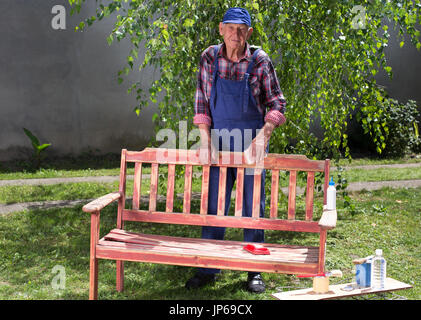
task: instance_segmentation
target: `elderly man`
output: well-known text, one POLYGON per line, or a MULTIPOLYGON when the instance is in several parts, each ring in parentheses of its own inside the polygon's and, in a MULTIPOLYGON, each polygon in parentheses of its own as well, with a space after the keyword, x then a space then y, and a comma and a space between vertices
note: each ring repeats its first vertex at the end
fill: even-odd
MULTIPOLYGON (((250 15, 246 9, 240 8, 229 8, 219 25, 219 31, 224 40, 222 44, 211 46, 203 52, 201 56, 196 95, 194 123, 200 128, 202 148, 208 155, 208 159, 215 161, 218 151, 225 150, 245 152, 246 159, 252 162, 258 162, 262 160, 267 149, 270 137, 274 128, 285 122, 284 111, 286 103, 280 88, 271 60, 263 50, 251 47, 247 42, 253 32, 250 15), (216 140, 212 131, 218 133, 224 132, 229 134, 228 140, 220 134, 216 140), (240 143, 238 143, 238 133, 240 133, 240 143)), ((219 168, 211 166, 209 189, 209 214, 217 214, 219 168)), ((194 277, 187 281, 186 288, 197 288, 215 280, 218 269, 199 268, 194 277)), ((251 216, 252 211, 253 175, 245 175, 244 190, 243 216, 251 216)), ((248 272, 247 289, 252 292, 262 292, 266 289, 260 273, 248 272)), ((232 188, 236 177, 236 169, 228 168, 227 176, 225 214, 227 214, 229 208, 232 188)), ((209 239, 224 239, 225 228, 217 227, 202 227, 202 238, 209 239)), ((263 230, 244 229, 244 242, 264 242, 263 230)), ((264 216, 265 197, 264 190, 264 183, 262 183, 261 193, 260 216, 264 216)), ((262 181, 266 176, 262 172, 262 181)))

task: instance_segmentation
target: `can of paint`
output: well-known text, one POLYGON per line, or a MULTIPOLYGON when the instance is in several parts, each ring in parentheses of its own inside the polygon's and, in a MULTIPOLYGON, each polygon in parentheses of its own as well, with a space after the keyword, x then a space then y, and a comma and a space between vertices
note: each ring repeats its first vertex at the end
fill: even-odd
POLYGON ((371 285, 371 261, 360 264, 356 264, 356 273, 355 277, 357 285, 360 287, 370 287, 371 285))

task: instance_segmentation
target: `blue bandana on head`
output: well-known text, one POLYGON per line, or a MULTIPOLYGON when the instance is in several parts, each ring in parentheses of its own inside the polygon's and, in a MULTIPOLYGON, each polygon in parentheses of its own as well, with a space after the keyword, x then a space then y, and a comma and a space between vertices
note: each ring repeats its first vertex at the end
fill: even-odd
POLYGON ((249 13, 246 9, 238 7, 234 7, 236 8, 231 8, 227 10, 223 18, 222 22, 224 23, 245 24, 250 27, 251 27, 251 18, 249 13))

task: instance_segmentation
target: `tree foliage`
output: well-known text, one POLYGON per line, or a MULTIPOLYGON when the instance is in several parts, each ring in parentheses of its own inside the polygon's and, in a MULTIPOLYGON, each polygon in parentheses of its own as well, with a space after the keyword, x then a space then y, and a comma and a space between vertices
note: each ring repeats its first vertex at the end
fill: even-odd
MULTIPOLYGON (((127 64, 119 73, 119 83, 130 72, 142 72, 147 65, 153 66, 160 72, 160 78, 152 83, 148 91, 143 90, 144 84, 137 82, 130 85, 129 92, 136 93, 138 104, 134 109, 139 116, 148 104, 158 104, 159 114, 153 117, 159 128, 170 128, 177 131, 179 120, 187 120, 190 128, 192 124, 197 69, 201 52, 209 46, 222 41, 218 31, 218 25, 227 7, 240 6, 247 8, 251 14, 254 31, 249 43, 262 47, 272 59, 279 79, 281 88, 287 100, 286 123, 282 128, 275 131, 271 139, 271 152, 294 152, 316 157, 327 156, 336 158, 341 152, 349 156, 346 131, 347 119, 356 107, 364 120, 361 124, 371 135, 379 153, 384 149, 388 126, 382 119, 384 94, 377 84, 373 76, 382 69, 392 77, 392 69, 387 63, 384 51, 389 41, 389 24, 398 29, 402 47, 405 32, 409 36, 413 45, 420 49, 420 32, 415 28, 420 21, 420 0, 400 1, 372 0, 353 1, 337 0, 284 0, 280 1, 192 0, 179 1, 169 0, 130 1, 124 0, 96 0, 97 7, 95 15, 80 23, 77 29, 82 29, 96 21, 112 15, 115 19, 115 26, 107 39, 110 44, 116 40, 129 39, 133 47, 127 57, 127 64), (309 129, 319 122, 324 135, 316 137, 309 129), (146 53, 140 58, 139 51, 146 53), (161 91, 162 99, 158 100, 161 91)), ((79 11, 85 0, 69 0, 73 11, 79 11)))

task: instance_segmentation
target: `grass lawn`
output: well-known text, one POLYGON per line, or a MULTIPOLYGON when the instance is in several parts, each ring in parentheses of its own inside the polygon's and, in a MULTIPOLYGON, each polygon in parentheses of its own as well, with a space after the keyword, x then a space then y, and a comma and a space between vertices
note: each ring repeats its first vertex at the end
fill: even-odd
MULTIPOLYGON (((87 299, 89 283, 89 253, 90 219, 89 214, 83 213, 80 205, 72 208, 24 211, 0 216, 0 299, 87 299), (64 290, 54 290, 52 284, 54 277, 53 268, 58 265, 64 268, 66 279, 64 290)), ((421 299, 420 273, 421 257, 421 189, 386 189, 379 191, 351 193, 357 207, 353 213, 343 208, 342 200, 338 198, 339 217, 336 230, 328 231, 326 265, 327 270, 340 269, 344 272, 344 279, 332 279, 332 283, 345 280, 352 281, 353 259, 373 254, 376 248, 382 248, 388 263, 387 274, 391 277, 414 286, 414 288, 397 292, 408 299, 421 299)), ((246 272, 224 271, 215 285, 198 290, 188 291, 184 289, 185 282, 194 272, 194 268, 142 263, 125 262, 125 291, 119 294, 115 289, 115 261, 99 260, 99 299, 272 299, 269 294, 280 291, 284 287, 311 287, 311 279, 299 279, 291 275, 264 274, 267 290, 264 294, 256 295, 247 292, 244 284, 247 276, 246 272)), ((127 228, 136 231, 194 237, 200 237, 200 227, 127 223, 127 228)), ((276 232, 266 232, 266 241, 286 244, 309 245, 318 243, 317 235, 304 233, 276 232)), ((101 237, 115 226, 116 208, 115 203, 101 212, 101 237)), ((242 240, 242 230, 227 229, 227 239, 242 240)), ((320 217, 320 197, 315 212, 315 220, 320 217)), ((89 197, 106 190, 100 189, 85 197, 89 197)), ((304 207, 299 197, 298 209, 304 207)), ((83 191, 77 197, 85 195, 83 191)))
MULTIPOLYGON (((92 199, 118 190, 118 180, 114 182, 108 183, 80 182, 76 183, 62 183, 51 185, 16 185, 0 186, 0 204, 9 204, 23 202, 55 200, 63 200, 92 199)), ((331 175, 337 183, 339 174, 349 182, 372 181, 387 181, 417 179, 421 179, 421 166, 419 167, 402 168, 350 169, 340 172, 336 171, 332 171, 331 175)), ((109 169, 99 169, 60 171, 50 170, 44 175, 44 169, 34 172, 23 172, 3 173, 3 178, 8 179, 24 179, 49 177, 94 176, 109 175, 118 175, 119 168, 109 169), (56 175, 59 171, 61 175, 56 175)), ((158 193, 165 197, 166 194, 166 177, 161 176, 158 189, 158 193)), ((193 192, 200 192, 201 188, 201 179, 198 175, 193 178, 193 192)), ((288 172, 280 172, 280 187, 288 187, 288 172)), ((181 174, 176 185, 176 193, 183 193, 184 178, 181 174)), ((142 180, 142 194, 146 194, 150 183, 149 177, 142 180)), ((133 179, 128 177, 127 192, 129 195, 133 190, 133 179)), ((299 175, 298 186, 304 187, 306 179, 304 175, 299 175)), ((165 175, 167 168, 166 166, 160 166, 159 173, 165 175)), ((147 176, 150 172, 150 167, 145 166, 143 174, 147 176)), ((128 167, 128 175, 134 174, 134 168, 128 167)), ((270 173, 268 173, 266 179, 270 186, 270 173)), ((194 167, 194 172, 199 175, 198 167, 194 167)))
MULTIPOLYGON (((23 161, 4 163, 0 163, 0 180, 54 178, 75 177, 119 175, 120 158, 119 155, 109 155, 102 157, 88 155, 76 158, 54 159, 50 161, 46 161, 42 162, 42 168, 38 170, 33 170, 28 161, 23 161)), ((330 166, 336 166, 349 167, 365 165, 402 164, 417 163, 421 163, 421 158, 378 159, 363 158, 349 160, 347 159, 342 159, 337 162, 332 162, 330 166)), ((393 179, 398 180, 406 179, 397 174, 393 179)), ((133 168, 128 168, 128 174, 134 174, 133 168)), ((146 167, 143 173, 150 173, 150 168, 146 167)), ((417 173, 418 178, 421 174, 421 169, 417 173)), ((361 169, 352 169, 356 171, 361 169)))

